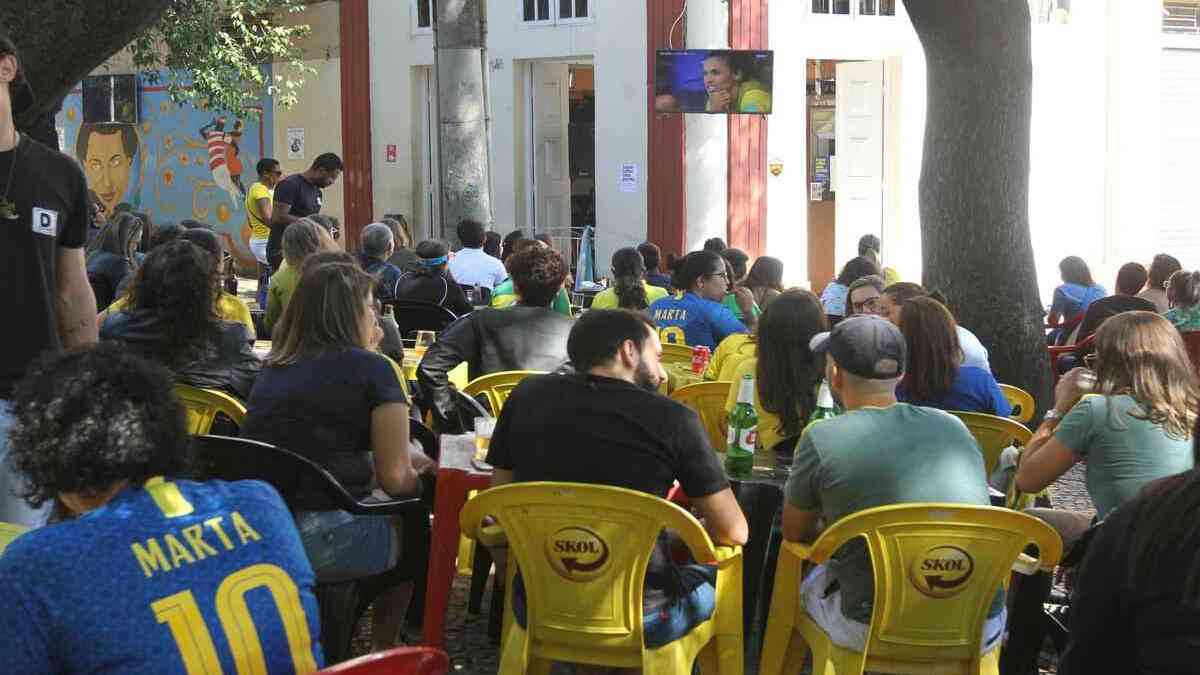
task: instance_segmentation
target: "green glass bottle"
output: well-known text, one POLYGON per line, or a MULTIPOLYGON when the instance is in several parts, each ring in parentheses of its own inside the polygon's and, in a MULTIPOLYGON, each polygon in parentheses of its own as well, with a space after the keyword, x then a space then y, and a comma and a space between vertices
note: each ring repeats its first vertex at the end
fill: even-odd
POLYGON ((836 417, 838 414, 831 390, 827 382, 822 381, 819 387, 816 407, 809 419, 809 423, 830 418, 836 417))
POLYGON ((736 407, 728 414, 728 430, 725 465, 727 473, 734 477, 748 477, 752 474, 757 435, 757 414, 753 404, 754 400, 755 385, 754 376, 746 374, 741 382, 736 407))

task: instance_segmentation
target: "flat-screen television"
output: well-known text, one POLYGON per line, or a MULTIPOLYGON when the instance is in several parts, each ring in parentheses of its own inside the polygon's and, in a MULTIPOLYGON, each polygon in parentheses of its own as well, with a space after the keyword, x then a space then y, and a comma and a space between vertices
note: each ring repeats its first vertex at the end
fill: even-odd
POLYGON ((656 54, 655 75, 655 111, 665 113, 750 114, 770 114, 772 110, 773 78, 773 52, 765 50, 658 50, 656 54))
POLYGON ((133 75, 104 75, 84 78, 82 85, 83 123, 105 123, 136 124, 138 120, 137 78, 133 75))

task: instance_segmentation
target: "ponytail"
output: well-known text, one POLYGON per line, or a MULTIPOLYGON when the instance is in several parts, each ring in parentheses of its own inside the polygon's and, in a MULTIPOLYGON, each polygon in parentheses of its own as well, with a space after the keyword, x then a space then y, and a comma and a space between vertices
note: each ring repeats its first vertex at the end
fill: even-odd
POLYGON ((619 307, 624 309, 643 310, 647 308, 649 304, 643 280, 646 269, 641 253, 636 248, 628 247, 615 251, 612 258, 612 270, 614 277, 613 289, 618 299, 619 307))

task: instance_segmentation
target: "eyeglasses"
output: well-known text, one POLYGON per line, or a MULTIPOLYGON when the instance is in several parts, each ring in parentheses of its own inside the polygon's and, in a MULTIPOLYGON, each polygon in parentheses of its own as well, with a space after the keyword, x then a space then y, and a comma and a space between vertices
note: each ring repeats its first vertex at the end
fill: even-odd
POLYGON ((877 311, 879 304, 880 296, 874 296, 876 297, 869 298, 861 302, 852 302, 852 306, 856 314, 866 311, 877 311))
POLYGON ((728 280, 727 272, 723 271, 719 272, 711 273, 705 275, 706 278, 715 278, 717 277, 728 280))

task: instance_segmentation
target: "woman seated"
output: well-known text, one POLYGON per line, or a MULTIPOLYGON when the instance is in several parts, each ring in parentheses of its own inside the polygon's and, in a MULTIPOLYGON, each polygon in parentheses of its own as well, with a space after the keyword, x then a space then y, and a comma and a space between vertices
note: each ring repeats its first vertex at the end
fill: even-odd
MULTIPOLYGON (((308 264, 274 336, 272 352, 248 402, 243 436, 282 447, 315 461, 331 473, 355 498, 366 499, 378 488, 392 498, 417 495, 420 489, 419 474, 435 469, 433 461, 409 444, 409 403, 396 365, 375 351, 382 337, 373 306, 373 278, 351 261, 308 264)), ((416 577, 410 566, 422 558, 411 537, 404 540, 405 570, 398 567, 401 536, 397 522, 391 516, 360 516, 337 509, 319 486, 301 487, 292 506, 305 548, 320 583, 374 576, 394 569, 404 580, 416 577)), ((411 589, 399 583, 382 596, 377 605, 375 647, 381 649, 396 643, 411 589)))
POLYGON ((313 220, 306 218, 292 223, 284 232, 281 245, 283 249, 284 262, 271 277, 264 323, 267 330, 272 331, 280 319, 297 285, 304 262, 309 256, 319 252, 338 250, 327 230, 313 220))
POLYGON ((216 307, 219 283, 210 254, 189 241, 177 240, 151 250, 137 273, 125 308, 108 315, 100 329, 100 338, 121 342, 133 353, 165 365, 175 373, 177 383, 223 391, 241 400, 247 399, 261 364, 251 348, 252 339, 243 323, 220 319, 216 307))
POLYGON ((847 315, 846 303, 849 287, 855 281, 863 277, 871 275, 881 275, 878 266, 872 258, 864 256, 859 256, 847 262, 836 279, 827 284, 820 297, 825 312, 831 323, 835 323, 847 315))
MULTIPOLYGON (((1062 378, 1056 388, 1054 405, 1021 455, 1015 478, 1017 487, 1028 494, 1044 490, 1077 463, 1086 459, 1086 488, 1101 521, 1137 495, 1149 482, 1194 468, 1191 438, 1200 394, 1180 333, 1164 318, 1148 311, 1121 313, 1106 320, 1094 335, 1095 357, 1088 368, 1075 368, 1062 378)), ((1002 670, 1008 662, 1019 672, 1034 672, 1043 634, 1039 627, 1042 604, 1050 589, 1049 575, 1019 579, 1014 586, 1014 609, 1009 618, 1010 644, 1002 658, 1002 670)), ((1026 510, 1058 530, 1068 551, 1094 520, 1089 513, 1038 508, 1026 510)))
POLYGON ((683 343, 692 346, 702 345, 713 349, 730 334, 748 332, 748 328, 721 304, 729 286, 729 273, 724 259, 709 250, 689 253, 678 266, 673 279, 673 286, 683 292, 679 297, 666 297, 651 304, 649 311, 665 342, 683 343))
POLYGON ((777 258, 766 256, 759 256, 751 267, 743 285, 751 292, 757 305, 765 310, 768 303, 778 296, 784 291, 783 280, 783 262, 777 258))
POLYGON ((1170 278, 1167 285, 1168 300, 1170 308, 1164 316, 1181 332, 1200 331, 1200 271, 1181 271, 1174 272, 1170 278))
POLYGON ((984 413, 1004 417, 1011 415, 1011 406, 990 372, 979 368, 961 365, 962 353, 957 336, 956 323, 948 310, 938 301, 928 297, 918 297, 906 301, 901 309, 899 326, 907 345, 908 361, 904 376, 896 390, 896 398, 903 402, 946 410, 984 413))
MULTIPOLYGON (((936 290, 931 294, 918 284, 910 282, 899 282, 887 286, 877 302, 877 313, 899 327, 901 308, 907 300, 918 297, 932 297, 945 305, 945 298, 936 290)), ((962 326, 956 324, 956 332, 963 355, 961 365, 980 368, 990 372, 989 354, 976 335, 962 326)))
POLYGON ((138 267, 136 253, 141 242, 144 225, 141 220, 129 213, 124 212, 117 215, 102 228, 90 245, 87 254, 87 273, 95 294, 97 307, 108 307, 119 295, 124 288, 127 279, 138 267))
POLYGON ((798 439, 816 407, 818 387, 825 370, 825 358, 814 355, 808 347, 812 338, 827 329, 827 321, 819 299, 808 290, 793 289, 780 294, 764 311, 758 327, 758 348, 756 370, 756 386, 759 404, 764 412, 760 413, 758 428, 760 447, 775 448, 781 441, 798 439))
POLYGON ((611 260, 612 285, 595 296, 591 305, 591 309, 609 309, 622 308, 640 311, 647 309, 654 302, 667 296, 666 289, 648 284, 645 278, 647 271, 642 255, 637 248, 628 247, 615 250, 611 260))
POLYGON ((1091 303, 1107 295, 1105 288, 1095 282, 1085 261, 1077 256, 1068 256, 1061 261, 1059 267, 1063 283, 1054 290, 1052 303, 1047 321, 1051 327, 1064 323, 1068 325, 1053 329, 1050 336, 1051 344, 1063 344, 1091 303))
POLYGON ((718 253, 725 260, 729 282, 729 288, 725 296, 722 300, 722 304, 731 311, 738 320, 743 322, 750 329, 754 328, 761 313, 761 309, 755 300, 754 294, 744 286, 748 272, 748 266, 749 256, 743 251, 737 248, 727 247, 718 253))

